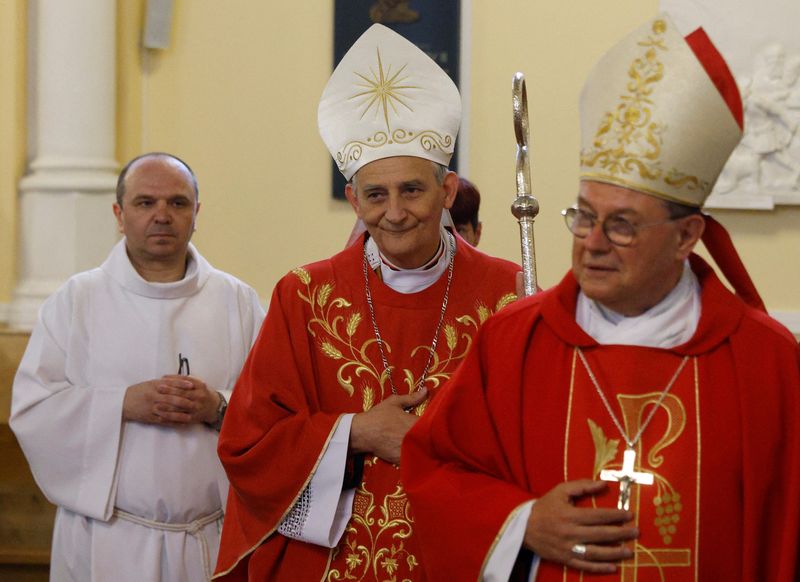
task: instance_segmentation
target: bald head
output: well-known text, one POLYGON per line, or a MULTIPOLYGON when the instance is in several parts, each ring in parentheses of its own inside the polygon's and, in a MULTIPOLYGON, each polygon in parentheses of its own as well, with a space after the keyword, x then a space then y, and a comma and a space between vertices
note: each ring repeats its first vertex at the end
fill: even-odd
POLYGON ((165 152, 151 152, 139 156, 132 159, 124 166, 119 175, 116 188, 116 196, 117 204, 122 208, 124 196, 126 192, 126 183, 129 173, 137 166, 141 163, 148 160, 159 159, 178 168, 186 174, 193 188, 195 196, 195 202, 199 201, 199 190, 196 177, 190 166, 185 162, 176 156, 165 152))

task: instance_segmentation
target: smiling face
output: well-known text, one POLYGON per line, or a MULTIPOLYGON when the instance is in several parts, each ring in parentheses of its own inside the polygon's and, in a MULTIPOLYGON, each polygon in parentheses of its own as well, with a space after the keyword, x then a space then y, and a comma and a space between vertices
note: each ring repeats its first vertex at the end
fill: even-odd
POLYGON ((114 211, 120 232, 125 235, 127 251, 132 263, 140 273, 151 268, 184 268, 188 247, 194 228, 199 205, 190 172, 181 164, 170 157, 156 156, 141 159, 131 166, 125 179, 125 192, 121 204, 114 204, 114 211))
POLYGON ((580 209, 596 217, 596 224, 587 237, 573 239, 572 271, 585 295, 612 310, 627 316, 638 315, 660 302, 680 280, 684 261, 689 255, 702 234, 705 221, 699 214, 669 221, 669 214, 664 203, 655 197, 622 187, 596 182, 582 181, 577 204, 580 209), (614 216, 623 217, 635 225, 662 223, 638 230, 632 245, 624 247, 614 245, 604 235, 601 225, 604 220, 614 216))
POLYGON ((458 179, 456 174, 448 172, 441 186, 437 181, 434 162, 415 157, 389 157, 369 163, 358 171, 355 186, 348 184, 345 191, 348 200, 385 257, 399 268, 410 269, 422 266, 436 253, 440 239, 439 228, 443 209, 451 207, 456 194, 458 179))

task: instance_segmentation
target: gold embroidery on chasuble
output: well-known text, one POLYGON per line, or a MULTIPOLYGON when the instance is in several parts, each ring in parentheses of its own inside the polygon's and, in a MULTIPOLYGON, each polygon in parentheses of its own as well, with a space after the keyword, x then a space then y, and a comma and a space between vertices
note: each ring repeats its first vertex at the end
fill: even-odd
MULTIPOLYGON (((414 580, 419 567, 418 559, 408 541, 413 531, 413 520, 400 478, 400 469, 373 456, 365 459, 364 476, 355 494, 352 517, 338 546, 333 550, 326 580, 377 580, 395 582, 414 580)), ((366 313, 354 307, 351 301, 335 294, 334 282, 315 283, 305 268, 292 271, 302 285, 297 295, 309 310, 307 330, 324 359, 335 364, 337 385, 347 396, 356 400, 361 410, 366 411, 392 394, 388 375, 393 373, 398 390, 410 393, 418 383, 422 367, 383 371, 374 336, 366 313)), ((474 303, 473 312, 446 318, 438 348, 433 356, 425 384, 428 389, 438 387, 447 380, 467 353, 478 329, 492 314, 514 301, 517 295, 510 293, 501 297, 492 308, 480 302, 474 303)), ((383 338, 389 361, 424 361, 430 351, 430 345, 416 345, 404 356, 396 353, 390 341, 383 338)), ((421 416, 427 405, 427 399, 413 412, 421 416)))
POLYGON ((399 480, 399 469, 372 457, 365 460, 364 479, 356 491, 353 504, 353 515, 339 545, 333 550, 331 564, 325 578, 329 582, 340 580, 377 580, 395 582, 414 580, 419 563, 408 541, 413 532, 413 521, 406 495, 399 480), (388 481, 372 470, 379 464, 396 474, 390 477, 394 490, 384 496, 373 494, 370 479, 373 474, 380 481, 388 481))
MULTIPOLYGON (((635 514, 635 524, 641 533, 633 548, 635 557, 619 565, 619 580, 627 582, 646 582, 652 580, 697 580, 697 554, 699 535, 700 438, 698 377, 697 364, 695 359, 681 374, 671 392, 666 396, 634 448, 636 455, 635 471, 654 474, 654 485, 632 485, 630 510, 635 514)), ((625 442, 610 418, 586 374, 574 364, 570 388, 564 459, 565 479, 585 478, 591 471, 591 478, 599 481, 601 470, 621 470, 625 442)), ((626 386, 631 380, 631 375, 619 384, 614 383, 615 373, 607 374, 600 384, 630 439, 637 434, 655 406, 670 375, 680 362, 679 358, 665 356, 654 372, 643 373, 647 380, 626 386)), ((618 483, 611 482, 607 492, 579 504, 586 506, 615 507, 619 490, 618 483)), ((563 580, 584 579, 578 571, 564 569, 563 580)), ((592 362, 598 362, 603 363, 602 356, 592 362)))
MULTIPOLYGON (((580 157, 582 167, 598 169, 596 176, 584 171, 584 177, 613 177, 616 182, 626 182, 625 176, 637 173, 643 179, 663 182, 669 186, 690 192, 700 190, 706 193, 710 192, 711 184, 694 176, 683 173, 676 168, 665 169, 662 165, 662 134, 669 129, 665 123, 653 117, 654 105, 653 94, 664 77, 664 64, 659 58, 659 54, 668 50, 663 39, 667 24, 662 19, 653 23, 650 35, 637 44, 642 47, 642 54, 633 61, 629 68, 625 94, 620 95, 616 110, 605 112, 590 148, 583 150, 580 157)), ((630 187, 640 190, 646 189, 633 175, 630 180, 630 187)))

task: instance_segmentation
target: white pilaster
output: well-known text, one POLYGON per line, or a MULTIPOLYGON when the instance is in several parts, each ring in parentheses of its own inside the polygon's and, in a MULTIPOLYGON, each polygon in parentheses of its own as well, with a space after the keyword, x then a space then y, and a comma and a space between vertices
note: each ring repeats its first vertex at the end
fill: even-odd
POLYGON ((35 74, 29 97, 33 127, 30 173, 20 181, 20 257, 19 280, 9 312, 11 326, 29 328, 34 324, 40 303, 72 274, 100 264, 116 240, 116 227, 111 213, 118 165, 115 159, 116 3, 105 0, 40 0, 29 5, 33 11, 28 38, 35 43, 31 52, 35 74))

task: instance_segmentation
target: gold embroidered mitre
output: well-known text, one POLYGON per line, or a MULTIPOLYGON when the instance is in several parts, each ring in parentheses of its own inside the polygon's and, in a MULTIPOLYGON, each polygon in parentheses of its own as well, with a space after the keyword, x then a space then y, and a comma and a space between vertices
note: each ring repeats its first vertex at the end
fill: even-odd
MULTIPOLYGON (((727 103, 692 49, 666 14, 661 14, 629 35, 606 53, 592 70, 581 94, 581 179, 615 184, 695 207, 702 206, 729 156, 741 138, 742 132, 727 103)), ((740 103, 735 83, 724 62, 709 41, 711 47, 734 86, 735 98, 740 103)))
POLYGON ((345 178, 349 180, 358 169, 372 161, 395 156, 409 156, 420 157, 447 166, 453 153, 461 116, 461 102, 458 90, 447 74, 428 56, 405 38, 382 25, 374 24, 356 41, 337 66, 323 92, 318 109, 318 126, 322 138, 345 178))

